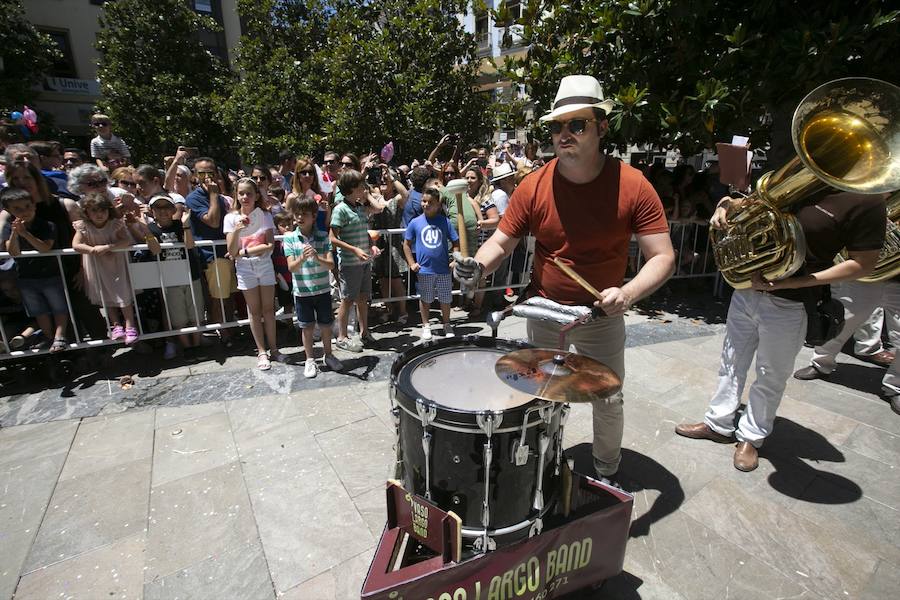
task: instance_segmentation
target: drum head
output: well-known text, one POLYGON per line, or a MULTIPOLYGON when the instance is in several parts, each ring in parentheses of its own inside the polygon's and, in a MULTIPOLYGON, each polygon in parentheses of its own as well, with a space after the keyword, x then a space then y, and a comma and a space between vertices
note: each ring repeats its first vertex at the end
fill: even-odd
POLYGON ((413 368, 410 377, 411 384, 419 395, 437 404, 454 410, 474 412, 489 410, 500 411, 515 408, 533 401, 534 397, 513 389, 502 382, 495 372, 496 361, 507 353, 497 348, 462 346, 428 357, 413 368))

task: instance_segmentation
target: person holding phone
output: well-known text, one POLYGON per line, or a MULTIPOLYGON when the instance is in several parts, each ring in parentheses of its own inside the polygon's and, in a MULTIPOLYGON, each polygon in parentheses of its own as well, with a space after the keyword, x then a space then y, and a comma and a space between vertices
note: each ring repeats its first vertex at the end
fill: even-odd
MULTIPOLYGON (((223 219, 228 210, 228 205, 220 189, 218 181, 219 176, 215 162, 212 158, 202 157, 195 161, 194 170, 198 185, 186 198, 186 205, 191 214, 190 222, 193 238, 197 241, 224 241, 226 237, 223 228, 223 219)), ((234 269, 230 261, 225 258, 227 250, 224 243, 214 246, 199 244, 196 248, 206 271, 206 289, 212 301, 208 303, 213 321, 221 323, 232 316, 232 306, 230 299, 234 285, 234 269)), ((222 339, 228 346, 229 332, 221 330, 222 339)), ((185 149, 179 147, 179 154, 185 149)))

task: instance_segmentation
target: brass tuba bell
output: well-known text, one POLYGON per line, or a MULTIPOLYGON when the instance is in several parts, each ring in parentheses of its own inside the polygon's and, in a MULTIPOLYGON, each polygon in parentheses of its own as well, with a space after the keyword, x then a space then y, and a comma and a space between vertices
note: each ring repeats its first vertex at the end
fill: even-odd
POLYGON ((725 230, 711 229, 710 234, 715 261, 725 280, 736 289, 750 288, 752 274, 760 270, 768 280, 784 279, 797 271, 806 259, 806 245, 802 230, 795 216, 784 211, 793 204, 829 186, 840 190, 869 194, 884 193, 900 187, 900 88, 883 81, 867 78, 846 78, 828 82, 810 92, 796 108, 791 126, 792 139, 797 156, 776 172, 765 173, 758 181, 757 190, 727 216, 728 224, 725 230))

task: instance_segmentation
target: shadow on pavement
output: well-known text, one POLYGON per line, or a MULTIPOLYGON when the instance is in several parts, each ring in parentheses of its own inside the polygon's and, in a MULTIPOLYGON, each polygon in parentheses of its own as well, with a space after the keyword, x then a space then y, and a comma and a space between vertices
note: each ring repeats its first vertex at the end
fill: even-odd
POLYGON ((776 417, 773 432, 760 449, 760 456, 770 461, 775 468, 774 472, 769 475, 768 482, 774 489, 787 496, 818 504, 842 504, 855 502, 862 497, 862 490, 855 482, 840 475, 815 468, 805 461, 845 463, 844 454, 817 432, 788 419, 776 417), (817 478, 834 485, 827 486, 828 493, 818 492, 824 487, 811 485, 817 478))
POLYGON ((631 309, 639 314, 651 317, 659 317, 665 314, 674 314, 684 318, 694 319, 709 324, 721 324, 725 322, 730 298, 730 286, 725 286, 729 292, 724 298, 715 298, 712 291, 714 279, 709 277, 692 280, 671 280, 664 286, 648 297, 641 300, 631 309))
POLYGON ((885 372, 885 368, 876 366, 866 366, 848 363, 838 363, 837 369, 822 380, 853 390, 878 396, 881 394, 881 382, 885 372))
POLYGON ((366 355, 358 358, 342 359, 344 367, 339 374, 351 376, 362 381, 367 381, 381 359, 377 356, 371 355, 366 355), (356 372, 360 370, 361 368, 361 372, 356 372))
MULTIPOLYGON (((626 491, 633 494, 642 490, 651 489, 659 490, 660 493, 649 510, 631 523, 630 538, 640 537, 648 534, 652 524, 677 510, 684 501, 685 495, 678 478, 667 469, 651 458, 628 449, 623 449, 619 472, 622 476, 620 482, 626 491)), ((566 450, 566 455, 575 458, 575 470, 582 473, 593 473, 593 461, 590 443, 581 443, 566 450)))

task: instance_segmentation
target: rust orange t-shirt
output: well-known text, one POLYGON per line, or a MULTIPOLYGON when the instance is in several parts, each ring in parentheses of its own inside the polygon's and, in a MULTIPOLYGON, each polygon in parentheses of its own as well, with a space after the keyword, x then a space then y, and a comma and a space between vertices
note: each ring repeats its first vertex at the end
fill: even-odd
POLYGON ((600 175, 591 182, 579 185, 568 181, 557 172, 557 158, 526 177, 512 195, 509 206, 499 224, 499 229, 510 237, 523 237, 530 233, 535 236, 535 253, 531 287, 538 294, 564 304, 592 304, 595 298, 562 272, 552 261, 557 256, 599 290, 622 286, 627 264, 629 240, 633 234, 643 235, 668 232, 669 228, 661 201, 651 185, 638 170, 608 155, 600 175))

